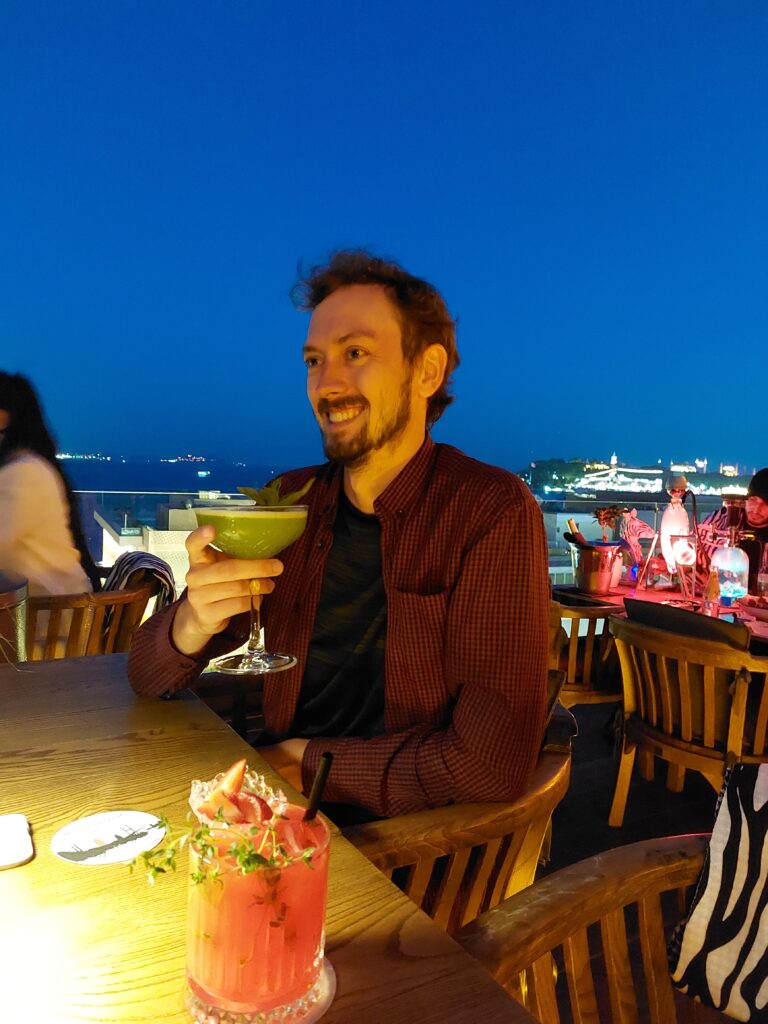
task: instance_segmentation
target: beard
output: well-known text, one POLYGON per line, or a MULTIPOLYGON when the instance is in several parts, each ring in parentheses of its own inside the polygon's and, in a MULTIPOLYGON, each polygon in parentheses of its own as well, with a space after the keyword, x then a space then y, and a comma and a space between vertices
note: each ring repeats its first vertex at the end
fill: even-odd
MULTIPOLYGON (((326 458, 348 467, 356 467, 364 464, 372 453, 380 450, 386 445, 397 440, 404 432, 410 419, 411 411, 411 396, 410 392, 412 373, 401 384, 397 407, 389 412, 375 430, 371 429, 370 419, 354 436, 344 439, 325 434, 321 427, 321 437, 326 458)), ((326 401, 319 403, 318 411, 324 413, 333 408, 343 408, 350 400, 343 400, 336 403, 326 401)), ((370 404, 364 399, 358 398, 366 410, 370 410, 370 404)))

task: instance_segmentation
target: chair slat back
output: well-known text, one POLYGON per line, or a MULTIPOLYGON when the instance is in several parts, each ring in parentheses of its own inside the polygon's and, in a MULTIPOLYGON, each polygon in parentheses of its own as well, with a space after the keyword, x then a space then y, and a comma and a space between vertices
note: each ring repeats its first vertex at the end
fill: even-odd
MULTIPOLYGON (((590 968, 590 952, 586 929, 580 929, 567 938, 563 945, 563 956, 567 969, 567 979, 569 995, 572 1007, 577 1008, 577 1019, 587 1024, 599 1024, 595 987, 590 968)), ((553 983, 556 973, 552 971, 553 983)))
POLYGON ((669 982, 667 948, 667 944, 661 907, 660 892, 650 895, 646 894, 637 900, 638 926, 647 995, 648 1014, 651 1024, 664 1024, 675 1019, 676 1013, 672 987, 669 982))
POLYGON ((89 594, 32 597, 28 603, 27 628, 27 660, 40 660, 124 652, 129 649, 133 633, 140 623, 152 593, 152 588, 148 586, 139 589, 89 594))
POLYGON ((551 955, 547 954, 533 963, 528 981, 530 988, 530 1007, 540 1022, 545 1020, 553 1024, 560 1024, 560 1017, 555 988, 555 980, 551 955))
POLYGON ((550 601, 549 610, 549 669, 558 670, 562 651, 569 638, 562 624, 562 614, 561 605, 554 601, 550 601))
POLYGON ((732 648, 723 643, 690 638, 656 629, 629 620, 613 619, 610 626, 618 647, 622 671, 625 716, 635 714, 647 726, 664 735, 711 752, 724 760, 728 751, 760 758, 765 752, 768 705, 765 689, 768 659, 732 648), (748 700, 755 713, 747 715, 741 704, 748 700), (744 734, 746 716, 755 727, 744 734), (731 751, 731 740, 740 749, 731 751), (744 702, 735 698, 743 691, 744 702))
POLYGON ((585 607, 560 604, 552 601, 550 612, 550 639, 554 637, 556 615, 563 632, 560 649, 550 643, 550 668, 562 668, 566 673, 566 679, 559 698, 565 707, 571 707, 577 704, 616 701, 620 699, 620 690, 616 671, 616 682, 612 680, 612 667, 615 663, 614 642, 608 628, 608 616, 618 614, 618 609, 612 605, 585 607), (562 619, 569 623, 570 633, 562 627, 562 619))
POLYGON ((542 752, 527 792, 512 804, 459 804, 345 828, 343 834, 406 894, 450 933, 533 881, 552 812, 567 790, 570 771, 570 751, 549 750, 542 752))
POLYGON ((685 836, 646 841, 614 849, 550 875, 483 915, 456 934, 456 940, 491 972, 513 997, 526 1005, 540 1024, 560 1024, 560 1020, 597 1024, 672 1024, 679 1019, 666 956, 670 918, 666 926, 661 899, 694 885, 699 877, 709 836, 685 836))
POLYGON ((766 752, 766 733, 768 730, 768 686, 764 685, 760 690, 760 698, 755 719, 755 734, 753 742, 753 753, 757 756, 765 756, 766 752))

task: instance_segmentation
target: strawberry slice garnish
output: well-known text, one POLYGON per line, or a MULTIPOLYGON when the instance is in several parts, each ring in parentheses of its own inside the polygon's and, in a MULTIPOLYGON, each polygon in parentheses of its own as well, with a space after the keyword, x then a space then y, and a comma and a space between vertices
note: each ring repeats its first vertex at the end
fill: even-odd
POLYGON ((239 807, 222 794, 217 792, 210 795, 208 799, 198 804, 197 813, 212 820, 219 818, 231 823, 237 823, 245 820, 239 807))
POLYGON ((240 793, 247 766, 247 760, 243 758, 232 765, 223 776, 217 785, 216 790, 220 791, 225 795, 230 797, 236 794, 240 793))
POLYGON ((243 758, 232 765, 215 786, 207 798, 197 808, 198 813, 212 819, 219 817, 231 823, 242 823, 251 819, 244 817, 244 812, 239 803, 238 799, 241 795, 241 789, 247 765, 246 759, 243 758))
POLYGON ((243 820, 248 823, 257 824, 269 820, 273 815, 273 810, 265 800, 256 794, 247 792, 240 792, 235 798, 243 820))

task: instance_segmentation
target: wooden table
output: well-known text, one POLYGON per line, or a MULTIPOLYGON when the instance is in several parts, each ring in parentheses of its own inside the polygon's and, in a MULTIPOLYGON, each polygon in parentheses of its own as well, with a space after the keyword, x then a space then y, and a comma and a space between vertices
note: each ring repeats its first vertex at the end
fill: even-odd
MULTIPOLYGON (((251 749, 197 698, 189 694, 171 701, 136 698, 127 681, 123 654, 0 667, 0 813, 23 812, 32 822, 36 855, 29 864, 0 872, 0 1003, 3 1020, 37 1024, 116 1022, 167 1024, 190 1021, 183 1004, 186 869, 159 879, 153 888, 123 865, 92 867, 62 862, 50 852, 50 838, 65 823, 99 811, 128 808, 149 811, 184 824, 190 778, 207 778, 246 754, 251 765, 275 777, 251 749)), ((323 1020, 331 1024, 448 1024, 470 1022, 521 1024, 532 1020, 477 964, 336 832, 332 840, 327 952, 337 974, 337 997, 323 1020)))

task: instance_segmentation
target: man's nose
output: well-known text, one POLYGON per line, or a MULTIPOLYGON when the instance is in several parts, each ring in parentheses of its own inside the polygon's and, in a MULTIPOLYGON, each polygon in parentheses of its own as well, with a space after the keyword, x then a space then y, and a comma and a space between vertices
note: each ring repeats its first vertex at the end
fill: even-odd
POLYGON ((348 385, 343 372, 343 367, 335 361, 328 360, 321 365, 316 372, 312 384, 312 389, 318 397, 323 398, 343 393, 348 385))

